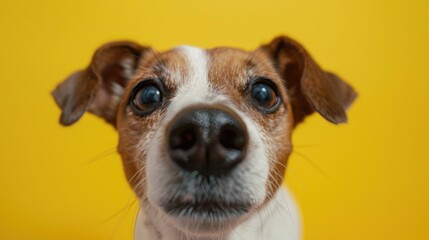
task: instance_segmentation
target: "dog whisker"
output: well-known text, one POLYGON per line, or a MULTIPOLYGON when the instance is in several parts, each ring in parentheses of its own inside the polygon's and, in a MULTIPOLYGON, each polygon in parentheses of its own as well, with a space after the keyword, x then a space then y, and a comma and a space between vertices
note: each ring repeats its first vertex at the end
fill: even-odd
POLYGON ((83 164, 83 166, 86 166, 94 163, 102 159, 104 159, 110 156, 118 154, 116 148, 110 148, 100 153, 94 157, 83 164))
POLYGON ((301 158, 305 160, 314 168, 327 179, 331 181, 332 179, 326 174, 324 170, 313 161, 309 158, 303 154, 295 150, 291 151, 294 153, 296 153, 296 155, 301 157, 301 158))

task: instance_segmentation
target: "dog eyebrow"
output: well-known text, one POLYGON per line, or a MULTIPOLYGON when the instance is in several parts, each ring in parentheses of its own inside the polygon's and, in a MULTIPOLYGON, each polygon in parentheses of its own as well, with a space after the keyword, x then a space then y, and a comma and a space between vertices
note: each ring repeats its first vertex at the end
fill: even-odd
POLYGON ((163 59, 161 59, 157 57, 155 61, 156 61, 156 64, 152 67, 155 73, 155 74, 160 75, 166 74, 166 66, 167 62, 163 59))
POLYGON ((152 77, 158 78, 162 83, 166 89, 168 91, 172 92, 176 90, 177 86, 177 80, 174 73, 172 73, 172 71, 176 71, 178 70, 174 69, 173 70, 168 67, 168 63, 165 59, 161 58, 157 58, 155 64, 151 66, 148 66, 149 71, 150 73, 148 76, 149 78, 152 77))

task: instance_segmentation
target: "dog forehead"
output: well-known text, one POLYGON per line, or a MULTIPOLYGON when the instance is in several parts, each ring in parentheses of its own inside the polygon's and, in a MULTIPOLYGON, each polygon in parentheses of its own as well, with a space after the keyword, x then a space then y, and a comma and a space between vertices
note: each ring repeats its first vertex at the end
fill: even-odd
POLYGON ((153 52, 145 59, 141 61, 139 70, 135 76, 136 82, 140 79, 155 77, 163 80, 168 89, 174 90, 185 86, 191 89, 201 89, 201 94, 218 90, 227 94, 234 94, 238 91, 244 90, 252 77, 263 76, 276 78, 273 69, 266 56, 257 51, 249 52, 240 49, 228 47, 221 47, 210 49, 205 49, 184 45, 176 47, 164 52, 153 52))
POLYGON ((172 50, 180 54, 187 61, 183 62, 186 66, 183 67, 187 69, 187 75, 190 77, 197 75, 197 76, 206 75, 211 84, 219 84, 234 79, 239 80, 241 75, 245 74, 247 69, 251 66, 249 59, 250 54, 249 53, 239 49, 223 47, 224 48, 205 49, 189 46, 179 46, 172 50))
POLYGON ((177 84, 191 80, 193 82, 200 81, 205 82, 214 86, 223 85, 231 85, 235 86, 244 84, 243 81, 256 64, 255 63, 255 59, 251 53, 235 48, 225 47, 210 49, 205 49, 184 45, 172 49, 162 54, 163 63, 162 66, 167 72, 175 72, 179 71, 181 76, 175 79, 177 84))

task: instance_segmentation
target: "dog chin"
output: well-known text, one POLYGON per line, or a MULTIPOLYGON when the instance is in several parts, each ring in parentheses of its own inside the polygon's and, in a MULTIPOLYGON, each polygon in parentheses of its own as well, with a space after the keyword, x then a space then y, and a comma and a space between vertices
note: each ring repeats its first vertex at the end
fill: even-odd
POLYGON ((211 202, 204 202, 206 203, 192 204, 170 204, 162 208, 168 221, 180 231, 186 233, 187 235, 202 236, 208 236, 221 235, 227 233, 249 216, 254 208, 249 204, 223 204, 211 202))
POLYGON ((180 231, 185 233, 188 235, 199 236, 203 237, 208 236, 222 235, 227 233, 233 229, 249 215, 249 213, 238 215, 234 214, 229 216, 226 215, 222 216, 215 216, 216 213, 209 213, 195 214, 196 213, 186 216, 182 216, 167 214, 166 219, 175 227, 180 231))

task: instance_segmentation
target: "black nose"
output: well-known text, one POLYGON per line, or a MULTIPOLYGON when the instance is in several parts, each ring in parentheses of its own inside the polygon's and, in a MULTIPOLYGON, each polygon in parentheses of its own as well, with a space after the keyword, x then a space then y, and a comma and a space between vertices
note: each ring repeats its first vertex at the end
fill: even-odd
POLYGON ((241 162, 245 154, 248 140, 247 131, 245 125, 239 117, 233 111, 207 107, 202 108, 193 108, 185 110, 176 116, 173 120, 168 131, 169 143, 169 154, 172 160, 177 163, 180 167, 188 171, 197 171, 203 175, 215 175, 224 174, 228 172, 241 162))

